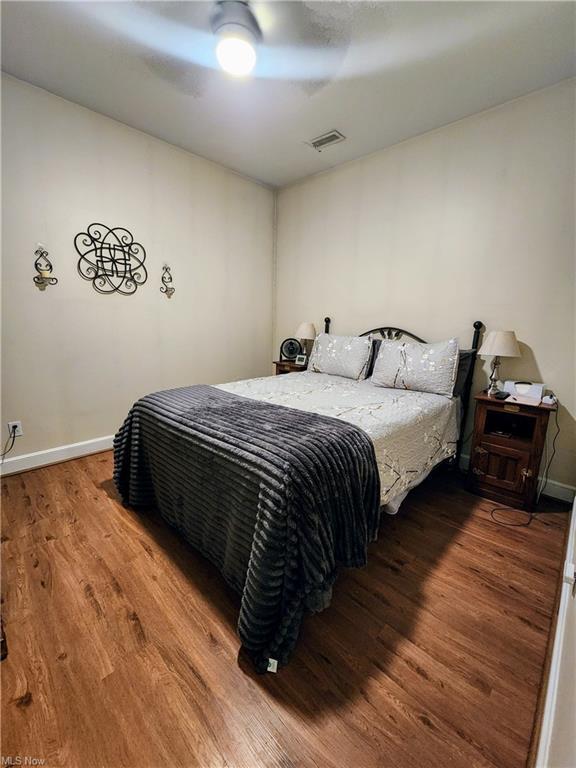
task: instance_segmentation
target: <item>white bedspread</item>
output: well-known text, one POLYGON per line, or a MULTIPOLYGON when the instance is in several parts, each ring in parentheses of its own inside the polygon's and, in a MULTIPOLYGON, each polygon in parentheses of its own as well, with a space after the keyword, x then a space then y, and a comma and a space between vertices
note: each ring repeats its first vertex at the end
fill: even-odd
POLYGON ((459 420, 459 402, 440 395, 376 387, 367 380, 360 382, 337 376, 308 372, 302 372, 240 381, 219 385, 221 389, 243 396, 346 420, 362 428, 373 439, 381 483, 381 500, 389 512, 396 512, 409 489, 421 482, 436 464, 455 453, 459 420))

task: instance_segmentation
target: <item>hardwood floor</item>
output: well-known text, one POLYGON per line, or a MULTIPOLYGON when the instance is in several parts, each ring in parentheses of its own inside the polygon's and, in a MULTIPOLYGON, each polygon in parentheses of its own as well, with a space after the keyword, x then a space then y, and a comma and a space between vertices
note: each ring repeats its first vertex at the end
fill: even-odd
POLYGON ((209 564, 184 545, 162 523, 121 507, 111 483, 112 458, 109 452, 3 479, 3 610, 9 653, 2 665, 2 755, 42 758, 45 765, 78 768, 138 767, 323 768, 427 768, 432 766, 514 768, 526 765, 546 650, 568 516, 558 511, 539 514, 530 527, 504 528, 490 521, 491 502, 474 497, 444 478, 431 478, 409 496, 398 517, 384 519, 379 541, 372 546, 368 568, 341 573, 330 609, 306 620, 298 649, 290 665, 277 675, 257 676, 241 657, 235 627, 239 601, 209 564))

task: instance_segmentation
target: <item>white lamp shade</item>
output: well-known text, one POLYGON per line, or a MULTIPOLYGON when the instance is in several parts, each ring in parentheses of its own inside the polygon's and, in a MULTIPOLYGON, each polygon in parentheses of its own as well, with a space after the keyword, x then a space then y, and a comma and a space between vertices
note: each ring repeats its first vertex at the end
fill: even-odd
POLYGON ((481 356, 518 357, 522 356, 520 350, 514 331, 491 331, 486 334, 478 354, 481 356))
POLYGON ((296 332, 295 337, 298 339, 310 340, 314 340, 317 336, 316 329, 313 323, 309 322, 302 322, 299 326, 296 332))

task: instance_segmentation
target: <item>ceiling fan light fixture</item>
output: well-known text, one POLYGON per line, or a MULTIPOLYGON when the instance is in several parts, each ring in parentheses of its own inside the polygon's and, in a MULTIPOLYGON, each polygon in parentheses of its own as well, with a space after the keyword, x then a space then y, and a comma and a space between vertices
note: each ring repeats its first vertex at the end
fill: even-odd
POLYGON ((252 41, 242 28, 233 28, 237 25, 227 25, 219 36, 220 38, 216 48, 216 55, 221 68, 228 73, 236 77, 245 77, 251 73, 256 63, 256 51, 252 41))
POLYGON ((216 47, 216 55, 219 65, 223 70, 236 77, 245 77, 251 73, 256 63, 256 50, 255 45, 261 38, 261 32, 257 21, 247 3, 240 0, 220 0, 217 4, 211 20, 212 31, 219 38, 216 47))

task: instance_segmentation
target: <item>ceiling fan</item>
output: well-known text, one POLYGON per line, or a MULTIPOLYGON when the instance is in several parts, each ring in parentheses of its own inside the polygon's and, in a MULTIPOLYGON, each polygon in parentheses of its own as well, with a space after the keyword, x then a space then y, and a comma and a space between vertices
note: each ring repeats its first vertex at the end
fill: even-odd
MULTIPOLYGON (((250 74, 262 93, 268 83, 286 82, 311 96, 338 78, 357 78, 440 56, 454 48, 503 30, 498 3, 407 3, 378 0, 206 0, 155 0, 123 2, 79 2, 70 3, 77 13, 89 16, 123 38, 154 72, 182 92, 198 97, 214 88, 226 87, 223 71, 245 81, 250 74), (459 6, 456 15, 450 16, 443 6, 459 6)), ((537 17, 539 3, 527 3, 536 7, 532 14, 537 17)), ((513 24, 515 17, 510 14, 507 24, 513 24)))
POLYGON ((371 2, 351 2, 332 0, 219 0, 213 2, 178 0, 153 0, 149 2, 79 2, 74 4, 77 12, 90 16, 115 34, 126 38, 140 57, 160 76, 182 91, 197 96, 218 83, 215 74, 224 72, 240 79, 247 79, 251 73, 253 80, 289 82, 311 94, 321 89, 335 77, 344 62, 354 30, 371 2))

